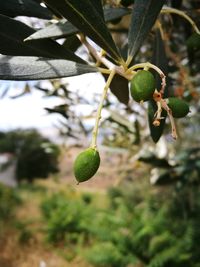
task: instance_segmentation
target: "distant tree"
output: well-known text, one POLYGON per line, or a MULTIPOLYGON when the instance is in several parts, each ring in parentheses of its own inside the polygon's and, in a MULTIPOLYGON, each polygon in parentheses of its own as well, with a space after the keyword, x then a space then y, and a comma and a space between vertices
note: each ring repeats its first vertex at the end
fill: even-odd
POLYGON ((49 139, 44 137, 39 133, 35 130, 16 130, 8 132, 0 132, 0 153, 8 152, 13 154, 16 159, 16 176, 19 183, 22 180, 26 180, 30 182, 37 178, 46 178, 50 173, 54 173, 58 171, 58 164, 59 148, 57 145, 52 143, 49 139))

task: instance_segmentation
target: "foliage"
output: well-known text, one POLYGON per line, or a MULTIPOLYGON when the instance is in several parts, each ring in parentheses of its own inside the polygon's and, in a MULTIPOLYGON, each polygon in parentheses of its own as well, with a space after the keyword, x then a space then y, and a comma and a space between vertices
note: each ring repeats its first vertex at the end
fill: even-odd
MULTIPOLYGON (((189 41, 188 58, 193 57, 198 45, 199 35, 198 25, 180 9, 187 8, 187 11, 197 7, 193 2, 186 6, 180 1, 176 4, 174 0, 168 1, 163 0, 158 2, 154 0, 130 1, 125 3, 122 1, 103 1, 99 0, 94 3, 92 1, 86 2, 82 0, 78 2, 73 0, 56 2, 51 0, 45 0, 46 8, 40 6, 40 1, 36 2, 30 0, 25 3, 19 4, 17 0, 9 0, 7 4, 3 3, 1 5, 2 14, 0 17, 2 27, 0 30, 3 42, 1 44, 0 51, 3 55, 0 62, 2 66, 1 71, 1 79, 24 80, 31 80, 67 77, 92 72, 100 72, 106 79, 114 68, 115 74, 110 82, 110 86, 111 90, 123 104, 128 104, 128 82, 135 74, 133 71, 143 68, 152 68, 155 72, 157 83, 157 89, 161 87, 163 95, 165 84, 163 73, 159 69, 163 70, 168 79, 169 67, 169 56, 180 70, 184 72, 185 77, 190 74, 179 64, 180 60, 175 59, 173 50, 177 50, 179 45, 183 45, 183 41, 192 34, 192 28, 188 28, 184 31, 175 18, 173 21, 177 29, 182 35, 180 43, 174 37, 173 24, 170 33, 170 40, 167 35, 169 26, 167 20, 163 19, 163 14, 171 15, 176 14, 186 19, 186 23, 190 23, 194 31, 194 41, 189 41), (122 18, 128 14, 130 18, 130 24, 126 25, 125 32, 126 42, 123 44, 116 42, 112 34, 114 30, 108 23, 122 18), (55 14, 58 24, 51 23, 42 29, 38 30, 28 26, 13 17, 20 16, 33 16, 50 20, 55 14), (93 66, 90 61, 86 62, 74 52, 82 45, 86 47, 89 53, 97 64, 93 66), (98 55, 98 51, 95 51, 96 47, 92 47, 85 37, 88 37, 104 50, 102 56, 98 55), (133 60, 140 61, 144 59, 150 60, 151 56, 155 66, 144 63, 132 66, 133 60), (149 47, 153 55, 141 55, 140 48, 144 44, 149 47), (65 41, 62 45, 55 40, 65 37, 65 41), (153 38, 149 38, 150 31, 153 31, 153 38), (104 65, 108 70, 97 67, 104 65), (169 45, 163 42, 165 39, 169 41, 169 45), (168 7, 162 7, 167 1, 168 7), (150 46, 149 40, 155 45, 150 46), (12 35, 12 42, 9 41, 12 35), (167 50, 164 45, 168 45, 167 50), (27 61, 32 63, 27 65, 27 61), (6 23, 7 27, 3 27, 6 23), (76 35, 78 33, 79 40, 76 35), (193 43, 195 43, 193 51, 193 43)), ((115 28, 119 30, 118 34, 121 39, 120 20, 115 28)), ((191 83, 188 83, 189 87, 193 87, 191 83)), ((191 65, 195 65, 194 60, 191 65)), ((166 89, 168 91, 169 83, 166 89)))
POLYGON ((7 152, 12 153, 16 158, 16 176, 18 181, 25 179, 31 182, 33 179, 43 177, 41 178, 46 178, 49 174, 58 171, 58 162, 59 150, 58 146, 52 143, 49 139, 42 136, 35 130, 16 130, 8 132, 2 132, 0 136, 0 153, 7 152))
POLYGON ((181 150, 177 153, 171 160, 166 158, 159 158, 155 155, 153 153, 145 156, 140 156, 140 160, 154 167, 154 172, 155 174, 153 178, 153 183, 157 185, 164 185, 175 184, 177 190, 183 191, 184 188, 196 186, 199 187, 200 183, 200 149, 197 145, 197 147, 193 147, 181 150))
POLYGON ((99 267, 108 266, 116 267, 119 266, 123 266, 123 257, 120 253, 120 252, 115 246, 112 242, 101 242, 103 243, 98 243, 91 248, 91 249, 86 255, 87 260, 94 266, 101 266, 99 267))
MULTIPOLYGON (((149 108, 145 110, 148 115, 150 134, 154 142, 158 141, 162 135, 168 116, 171 127, 171 136, 176 140, 178 136, 174 117, 167 99, 170 97, 185 98, 183 87, 190 96, 191 100, 195 98, 197 80, 195 76, 198 69, 198 52, 200 32, 198 26, 198 8, 194 1, 188 4, 184 1, 164 0, 146 0, 124 1, 107 1, 61 0, 57 1, 49 0, 44 0, 45 7, 40 6, 41 2, 31 0, 19 4, 19 0, 9 0, 6 5, 3 1, 0 5, 1 10, 0 21, 0 34, 1 38, 0 51, 1 55, 0 60, 0 79, 25 81, 69 77, 88 73, 99 72, 106 82, 96 115, 90 148, 97 148, 97 139, 102 109, 109 88, 121 103, 125 104, 127 111, 131 112, 140 119, 141 107, 139 112, 135 112, 136 103, 129 105, 129 85, 136 75, 143 73, 139 70, 150 70, 154 76, 151 88, 144 86, 145 80, 141 78, 140 86, 132 94, 138 102, 143 99, 139 97, 137 91, 144 97, 144 91, 152 89, 147 99, 149 108), (30 27, 17 18, 21 15, 47 19, 48 24, 38 31, 35 26, 30 27), (83 59, 77 48, 86 48, 87 56, 83 59), (121 25, 127 14, 130 22, 121 25), (52 17, 58 20, 56 24, 51 21, 52 17), (115 26, 111 26, 110 22, 114 22, 115 26), (64 42, 56 40, 64 38, 64 42), (183 24, 179 18, 184 19, 183 24)), ((48 111, 55 112, 62 114, 68 120, 69 111, 64 104, 48 111)), ((137 126, 136 132, 140 134, 140 128, 137 126)), ((176 104, 178 111, 183 107, 176 104)), ((142 116, 144 120, 145 111, 142 116)))
POLYGON ((88 202, 89 200, 85 201, 85 195, 83 199, 79 198, 72 199, 63 194, 58 193, 51 196, 51 197, 46 199, 41 205, 42 211, 45 217, 45 220, 47 224, 46 228, 47 236, 47 240, 55 244, 58 243, 70 244, 71 243, 77 244, 82 238, 87 239, 88 231, 88 226, 90 225, 92 217, 94 210, 88 202))
POLYGON ((56 245, 61 244, 65 247, 74 246, 75 254, 80 253, 92 266, 103 267, 127 266, 131 265, 140 264, 144 266, 157 267, 155 266, 165 267, 169 266, 176 267, 182 267, 186 266, 191 267, 197 266, 200 259, 198 251, 198 241, 200 237, 200 232, 198 227, 200 210, 200 194, 194 187, 186 187, 183 191, 177 191, 176 188, 162 188, 155 193, 155 189, 152 190, 148 185, 131 185, 126 182, 123 186, 110 189, 107 196, 109 200, 108 205, 99 206, 92 200, 88 205, 80 196, 61 194, 55 194, 45 200, 42 205, 42 210, 45 217, 47 236, 48 240, 56 245))
POLYGON ((14 214, 15 209, 21 202, 21 200, 19 196, 16 191, 1 184, 0 185, 0 221, 5 221, 12 218, 14 214))

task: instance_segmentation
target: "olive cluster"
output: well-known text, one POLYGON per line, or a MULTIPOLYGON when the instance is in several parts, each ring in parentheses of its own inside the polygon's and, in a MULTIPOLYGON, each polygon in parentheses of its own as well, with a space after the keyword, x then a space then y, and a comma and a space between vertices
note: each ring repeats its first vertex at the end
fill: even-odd
MULTIPOLYGON (((151 72, 147 70, 139 70, 133 77, 130 83, 130 92, 132 97, 136 102, 153 101, 157 102, 158 109, 155 115, 154 126, 160 126, 159 121, 163 118, 159 116, 164 108, 167 111, 168 115, 174 118, 181 118, 186 116, 189 111, 189 107, 187 103, 183 100, 179 98, 174 97, 170 97, 164 100, 161 93, 157 91, 155 78, 151 72)), ((90 147, 79 154, 76 159, 74 163, 74 174, 78 183, 83 182, 89 180, 93 176, 94 176, 98 169, 100 164, 100 156, 98 151, 96 148, 90 147)))
MULTIPOLYGON (((131 81, 131 85, 130 89, 132 98, 137 102, 141 102, 155 99, 154 100, 158 101, 154 96, 156 84, 155 79, 153 75, 150 71, 142 70, 141 70, 136 73, 131 81)), ((174 118, 181 118, 185 117, 188 113, 189 111, 189 107, 187 103, 183 100, 179 98, 174 97, 170 97, 170 98, 164 100, 164 101, 168 107, 171 113, 174 118)))

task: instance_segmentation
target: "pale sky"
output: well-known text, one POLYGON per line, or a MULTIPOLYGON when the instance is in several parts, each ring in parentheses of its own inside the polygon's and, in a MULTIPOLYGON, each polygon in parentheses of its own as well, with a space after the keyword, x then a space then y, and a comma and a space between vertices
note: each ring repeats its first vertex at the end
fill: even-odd
MULTIPOLYGON (((32 92, 24 96, 17 98, 13 99, 9 98, 18 94, 22 91, 24 84, 23 82, 18 82, 0 81, 0 95, 2 95, 4 89, 8 86, 10 87, 8 93, 4 98, 0 99, 0 130, 9 130, 17 128, 27 128, 34 127, 40 129, 49 128, 54 127, 58 120, 62 118, 60 115, 53 114, 49 115, 44 109, 44 107, 53 107, 56 105, 62 104, 63 100, 57 97, 44 97, 44 94, 38 90, 33 89, 32 92)), ((68 78, 66 79, 69 84, 69 89, 79 92, 79 94, 87 98, 88 99, 92 99, 92 95, 95 93, 99 93, 103 90, 104 82, 102 78, 95 74, 88 74, 75 77, 68 78)), ((87 106, 85 111, 87 114, 87 106)))

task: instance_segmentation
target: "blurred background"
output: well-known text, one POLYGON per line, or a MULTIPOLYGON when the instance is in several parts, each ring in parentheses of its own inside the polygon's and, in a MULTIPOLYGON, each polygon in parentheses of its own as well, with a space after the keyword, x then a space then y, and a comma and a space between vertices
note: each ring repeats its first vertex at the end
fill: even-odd
MULTIPOLYGON (((181 97, 190 104, 190 112, 187 117, 176 121, 179 136, 177 141, 172 140, 170 133, 170 126, 167 118, 162 137, 155 143, 156 136, 149 127, 148 108, 146 103, 141 105, 128 99, 127 95, 118 89, 124 85, 123 79, 112 85, 112 90, 105 102, 99 131, 98 144, 101 157, 101 165, 97 174, 87 182, 77 185, 73 173, 73 162, 78 154, 90 145, 91 134, 100 97, 105 81, 101 75, 91 74, 65 79, 36 82, 0 82, 0 263, 0 267, 93 267, 200 267, 200 134, 200 111, 199 107, 200 79, 200 40, 194 35, 190 25, 180 17, 166 15, 161 18, 165 24, 165 42, 157 35, 150 34, 137 56, 136 62, 151 61, 155 59, 155 51, 159 51, 157 64, 161 65, 168 77, 167 84, 167 95, 181 97)), ((127 32, 130 15, 108 24, 118 47, 123 47, 127 40, 127 32)), ((179 1, 167 1, 174 8, 186 9, 188 14, 200 25, 200 1, 179 1)), ((31 18, 19 17, 19 19, 34 27, 41 27, 46 24, 46 20, 31 18)), ((76 48, 76 54, 87 59, 86 51, 79 44, 76 48)), ((107 5, 119 4, 118 1, 106 1, 107 5)), ((62 44, 66 40, 59 40, 62 44)))

